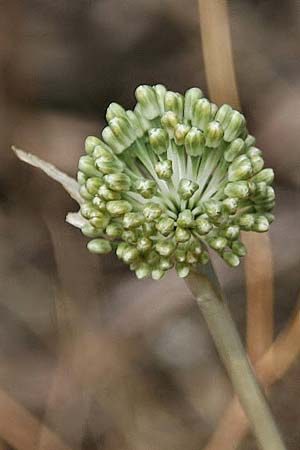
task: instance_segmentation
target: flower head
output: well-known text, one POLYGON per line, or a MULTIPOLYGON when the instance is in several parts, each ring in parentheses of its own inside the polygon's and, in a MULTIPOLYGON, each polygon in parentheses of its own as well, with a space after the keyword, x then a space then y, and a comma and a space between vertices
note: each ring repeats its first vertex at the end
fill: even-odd
POLYGON ((274 176, 273 170, 265 168, 261 150, 255 147, 255 138, 248 133, 244 116, 226 104, 219 107, 207 100, 199 88, 191 88, 183 95, 168 90, 162 85, 150 86, 144 85, 136 89, 137 104, 133 110, 126 110, 115 102, 109 105, 106 115, 108 125, 103 129, 101 138, 88 136, 85 145, 86 155, 80 158, 78 176, 81 196, 84 200, 80 214, 86 219, 81 231, 90 238, 88 249, 95 253, 108 253, 113 250, 141 279, 150 275, 155 279, 160 279, 168 269, 175 267, 179 276, 186 277, 193 265, 208 263, 207 245, 214 250, 231 266, 236 267, 246 250, 240 239, 240 230, 262 232, 267 231, 273 219, 271 212, 275 203, 275 194, 271 186, 274 176))

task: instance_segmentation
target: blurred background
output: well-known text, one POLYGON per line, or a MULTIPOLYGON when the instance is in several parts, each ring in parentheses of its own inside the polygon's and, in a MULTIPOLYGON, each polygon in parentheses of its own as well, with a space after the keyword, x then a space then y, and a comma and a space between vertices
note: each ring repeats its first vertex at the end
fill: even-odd
MULTIPOLYGON (((0 448, 4 450, 58 450, 201 450, 214 430, 232 395, 231 387, 205 325, 184 284, 171 272, 161 282, 139 281, 113 256, 97 257, 86 252, 86 239, 63 220, 67 212, 76 210, 76 206, 60 186, 36 170, 18 161, 9 149, 14 144, 47 160, 74 177, 86 134, 99 135, 104 123, 105 110, 112 100, 130 108, 134 105, 134 88, 141 83, 162 83, 179 93, 192 86, 199 86, 206 91, 199 27, 198 6, 195 0, 0 0, 0 362, 0 448), (54 437, 61 442, 53 446, 54 437)), ((242 105, 252 133, 257 137, 257 145, 264 150, 266 164, 276 169, 277 219, 271 228, 275 275, 275 334, 281 330, 294 309, 299 287, 300 237, 300 78, 300 2, 296 0, 231 0, 229 4, 235 62, 242 105)), ((300 449, 300 364, 298 359, 270 392, 270 402, 289 449, 300 449)), ((245 332, 245 292, 243 266, 234 271, 215 261, 234 317, 243 336, 245 332)), ((240 446, 240 450, 256 450, 256 444, 250 433, 240 446)))

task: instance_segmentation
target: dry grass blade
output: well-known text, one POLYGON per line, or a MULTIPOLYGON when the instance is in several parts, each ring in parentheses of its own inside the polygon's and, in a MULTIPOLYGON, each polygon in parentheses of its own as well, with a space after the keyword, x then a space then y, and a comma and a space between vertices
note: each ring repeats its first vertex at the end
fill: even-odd
MULTIPOLYGON (((273 270, 271 246, 268 234, 245 234, 243 238, 248 248, 248 255, 245 260, 245 270, 247 290, 247 297, 248 353, 253 362, 257 360, 271 344, 273 336, 273 270)), ((229 103, 240 110, 240 103, 235 75, 230 32, 230 25, 226 0, 199 0, 201 36, 207 82, 211 98, 218 104, 229 103)))
POLYGON ((79 193, 79 186, 76 180, 66 174, 58 169, 53 165, 41 159, 36 156, 26 152, 13 146, 12 149, 18 158, 23 161, 33 166, 38 168, 48 175, 51 178, 60 183, 63 187, 76 202, 80 204, 83 201, 79 193))
MULTIPOLYGON (((18 403, 3 390, 0 388, 0 436, 13 448, 17 450, 36 450, 38 437, 41 427, 41 423, 22 406, 18 403)), ((47 435, 48 445, 42 450, 71 450, 61 441, 62 440, 45 426, 42 425, 45 435, 47 435)))
MULTIPOLYGON (((262 358, 256 363, 255 368, 258 378, 263 386, 267 388, 284 375, 300 353, 300 310, 298 306, 294 316, 283 332, 282 332, 262 358)), ((249 423, 237 398, 235 397, 227 409, 225 414, 222 419, 217 430, 204 450, 233 450, 237 449, 240 442, 247 432, 249 423)))

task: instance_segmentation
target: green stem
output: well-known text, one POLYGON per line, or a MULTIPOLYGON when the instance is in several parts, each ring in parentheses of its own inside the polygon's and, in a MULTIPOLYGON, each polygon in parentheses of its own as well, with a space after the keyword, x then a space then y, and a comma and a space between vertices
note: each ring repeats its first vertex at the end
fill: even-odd
POLYGON ((222 295, 219 284, 212 266, 208 264, 207 266, 203 266, 197 271, 192 271, 186 279, 186 284, 194 296, 206 321, 211 334, 221 358, 224 364, 244 410, 252 426, 255 435, 260 445, 263 450, 285 450, 285 446, 278 431, 266 400, 257 382, 242 344, 237 330, 227 306, 222 295))

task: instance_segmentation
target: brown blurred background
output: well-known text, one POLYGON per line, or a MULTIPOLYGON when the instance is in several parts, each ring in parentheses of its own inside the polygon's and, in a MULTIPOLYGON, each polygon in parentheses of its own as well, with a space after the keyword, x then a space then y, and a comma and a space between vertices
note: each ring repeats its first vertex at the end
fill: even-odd
MULTIPOLYGON (((135 85, 146 83, 162 83, 179 92, 194 85, 206 89, 201 50, 197 0, 0 0, 0 284, 0 390, 51 430, 72 450, 201 450, 214 430, 232 394, 230 384, 216 353, 205 325, 183 283, 172 272, 161 282, 139 281, 113 257, 96 258, 85 250, 86 241, 79 232, 64 222, 65 214, 77 207, 56 183, 16 159, 10 150, 12 143, 53 163, 74 177, 86 134, 100 134, 106 107, 113 100, 129 108, 133 105, 135 85)), ((294 308, 299 287, 300 233, 300 2, 296 0, 231 0, 229 4, 237 76, 243 109, 248 119, 250 131, 258 137, 258 147, 264 148, 266 163, 277 170, 277 219, 271 230, 275 272, 275 333, 280 331, 294 308)), ((298 360, 282 380, 272 388, 270 399, 274 413, 290 449, 300 449, 300 365, 298 360)), ((216 260, 217 268, 241 333, 245 334, 245 296, 243 267, 232 271, 216 260)), ((4 450, 14 448, 4 428, 18 429, 19 424, 0 394, 0 440, 4 450)), ((25 432, 18 450, 56 450, 44 429, 37 427, 32 446, 25 432)), ((254 450, 258 447, 251 435, 240 446, 240 450, 254 450)))

